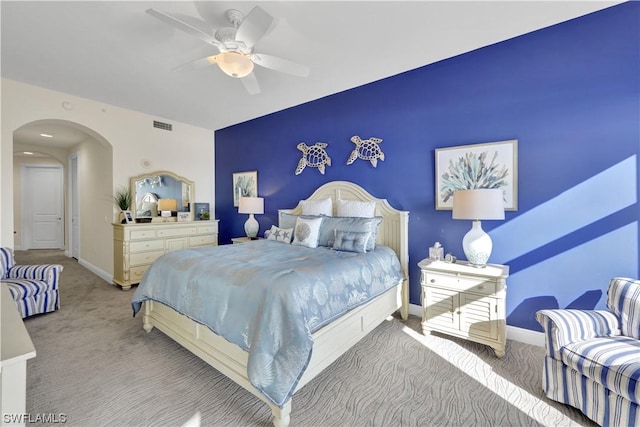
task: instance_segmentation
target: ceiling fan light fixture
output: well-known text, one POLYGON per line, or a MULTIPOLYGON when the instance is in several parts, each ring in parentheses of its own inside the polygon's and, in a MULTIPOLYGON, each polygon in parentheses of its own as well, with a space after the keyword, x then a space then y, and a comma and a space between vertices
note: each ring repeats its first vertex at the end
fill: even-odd
POLYGON ((217 55, 216 62, 221 70, 228 75, 235 78, 242 78, 247 76, 253 71, 254 65, 252 61, 244 54, 237 52, 224 52, 217 55))

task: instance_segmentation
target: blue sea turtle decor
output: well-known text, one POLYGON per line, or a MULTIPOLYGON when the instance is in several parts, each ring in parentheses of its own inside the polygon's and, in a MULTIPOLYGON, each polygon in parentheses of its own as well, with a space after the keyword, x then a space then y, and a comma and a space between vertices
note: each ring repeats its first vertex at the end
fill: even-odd
POLYGON ((349 165, 353 163, 357 158, 370 161, 373 167, 377 167, 377 163, 378 159, 384 161, 385 157, 384 153, 380 150, 379 144, 383 139, 373 137, 362 140, 358 135, 351 137, 351 140, 356 146, 349 157, 346 164, 349 165))
POLYGON ((331 159, 328 155, 325 149, 328 145, 328 143, 318 142, 308 147, 303 141, 297 145, 297 149, 303 153, 295 172, 295 175, 299 175, 307 166, 310 167, 317 168, 321 174, 325 174, 325 165, 331 166, 331 159))

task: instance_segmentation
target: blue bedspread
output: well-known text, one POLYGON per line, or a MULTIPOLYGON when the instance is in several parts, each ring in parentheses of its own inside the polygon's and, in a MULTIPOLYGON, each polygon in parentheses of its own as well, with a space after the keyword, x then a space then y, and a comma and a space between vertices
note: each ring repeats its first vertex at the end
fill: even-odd
POLYGON ((150 299, 161 302, 207 326, 214 332, 248 352, 248 377, 252 385, 279 408, 289 400, 310 359, 313 342, 311 334, 347 311, 372 299, 399 283, 403 276, 398 258, 390 248, 381 245, 367 254, 336 251, 323 247, 313 249, 266 240, 256 242, 175 251, 162 256, 150 267, 138 287, 132 299, 134 315, 140 310, 143 301, 150 299))

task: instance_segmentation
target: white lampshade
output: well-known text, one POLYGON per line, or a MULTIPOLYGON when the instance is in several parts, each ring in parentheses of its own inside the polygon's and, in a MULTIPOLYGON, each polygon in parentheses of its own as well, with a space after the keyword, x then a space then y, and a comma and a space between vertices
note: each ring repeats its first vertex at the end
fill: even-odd
POLYGON ((452 219, 458 219, 481 220, 502 220, 505 218, 504 211, 503 189, 473 189, 471 190, 459 190, 454 192, 453 199, 453 206, 452 219))
POLYGON ((260 197, 240 197, 239 202, 239 207, 238 212, 242 214, 264 214, 264 199, 260 197))
POLYGON ((249 217, 245 223, 244 227, 247 237, 254 239, 256 238, 259 230, 259 222, 254 218, 254 214, 264 214, 264 199, 260 197, 241 197, 239 200, 239 213, 249 214, 249 217))
POLYGON ((452 219, 462 219, 473 220, 472 229, 463 237, 463 250, 467 259, 471 265, 478 267, 484 267, 488 260, 492 251, 492 241, 489 235, 482 230, 481 224, 480 220, 501 220, 505 219, 504 210, 503 189, 474 189, 470 190, 459 190, 454 192, 453 199, 453 206, 452 219))
POLYGON ((237 52, 222 52, 216 56, 216 62, 221 70, 228 75, 235 78, 240 78, 245 77, 253 71, 254 65, 252 61, 244 54, 237 52))

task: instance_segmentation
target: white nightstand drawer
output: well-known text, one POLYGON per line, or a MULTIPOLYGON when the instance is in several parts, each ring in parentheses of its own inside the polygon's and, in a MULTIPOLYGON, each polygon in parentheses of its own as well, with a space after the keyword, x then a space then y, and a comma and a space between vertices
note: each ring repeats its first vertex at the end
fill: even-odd
POLYGON ((442 287, 465 292, 473 292, 488 295, 492 295, 496 293, 496 282, 479 278, 472 278, 461 276, 440 274, 422 271, 422 284, 425 285, 442 287))
POLYGON ((132 266, 146 264, 150 264, 154 262, 158 258, 164 254, 164 251, 155 251, 151 252, 147 252, 131 254, 130 257, 130 265, 132 266))
POLYGON ((130 253, 134 253, 147 251, 158 250, 164 250, 164 240, 147 240, 145 241, 134 241, 130 243, 130 253))

